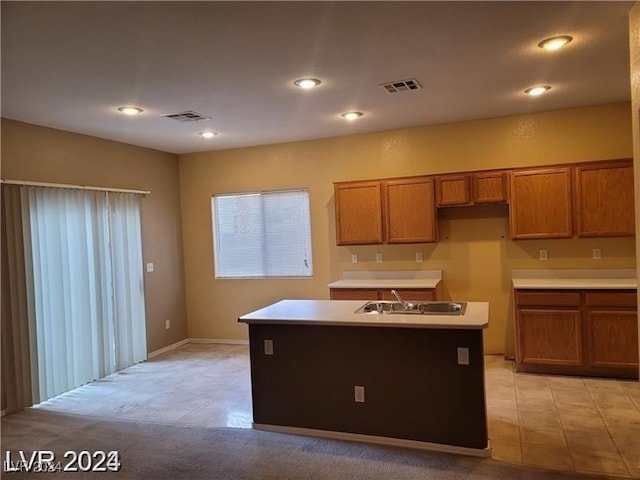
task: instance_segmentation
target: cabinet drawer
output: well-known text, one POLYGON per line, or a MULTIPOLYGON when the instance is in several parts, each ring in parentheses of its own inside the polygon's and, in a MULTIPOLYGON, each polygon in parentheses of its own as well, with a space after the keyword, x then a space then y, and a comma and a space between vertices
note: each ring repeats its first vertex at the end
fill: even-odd
POLYGON ((330 299, 333 300, 379 300, 379 291, 376 289, 330 289, 330 299))
POLYGON ((585 302, 588 307, 604 306, 613 307, 626 307, 637 308, 637 296, 636 292, 628 291, 630 292, 618 292, 599 291, 595 292, 587 292, 585 302))
POLYGON ((515 296, 516 304, 519 306, 539 306, 556 307, 560 306, 575 307, 580 306, 580 293, 573 291, 564 292, 552 291, 537 291, 517 290, 515 296))

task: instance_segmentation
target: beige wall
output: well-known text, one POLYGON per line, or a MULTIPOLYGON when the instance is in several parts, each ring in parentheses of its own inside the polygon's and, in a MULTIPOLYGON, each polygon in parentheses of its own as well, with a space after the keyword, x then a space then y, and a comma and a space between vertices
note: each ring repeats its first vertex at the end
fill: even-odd
POLYGON ((181 155, 179 164, 189 336, 193 338, 247 339, 246 325, 236 323, 238 316, 283 298, 328 298, 327 284, 339 278, 344 270, 396 270, 443 269, 442 297, 463 300, 491 301, 491 315, 485 345, 489 353, 513 352, 513 328, 510 271, 516 268, 633 268, 635 264, 635 243, 633 238, 602 239, 509 241, 507 206, 464 207, 439 212, 440 242, 434 244, 348 247, 335 246, 333 182, 362 179, 622 158, 630 158, 633 154, 629 103, 617 104, 398 130, 361 135, 232 150, 181 155), (210 202, 212 194, 290 188, 308 187, 311 195, 314 277, 310 279, 218 280, 214 279, 210 202), (536 259, 540 248, 548 248, 550 260, 543 262, 536 259), (602 248, 603 260, 591 261, 591 248, 602 248), (417 264, 414 260, 416 251, 424 251, 425 263, 417 264), (385 260, 381 265, 375 263, 375 252, 383 252, 385 260), (351 265, 351 253, 357 253, 362 261, 357 265, 351 265))
MULTIPOLYGON (((632 118, 633 146, 636 202, 636 225, 640 225, 640 35, 637 34, 640 32, 640 2, 636 2, 630 12, 630 22, 629 26, 630 38, 630 71, 632 102, 631 114, 632 118)), ((640 247, 640 238, 636 237, 636 252, 640 247)), ((638 277, 640 278, 640 265, 638 265, 639 273, 638 277)), ((640 332, 640 317, 639 319, 639 334, 640 332)))
POLYGON ((145 262, 155 262, 155 273, 145 273, 145 287, 148 351, 151 352, 186 338, 187 332, 178 183, 178 159, 176 155, 83 135, 2 119, 1 127, 2 151, 1 176, 5 179, 49 182, 150 190, 151 194, 144 197, 142 204, 142 220, 143 254, 145 262), (166 319, 171 320, 171 330, 164 329, 166 319))

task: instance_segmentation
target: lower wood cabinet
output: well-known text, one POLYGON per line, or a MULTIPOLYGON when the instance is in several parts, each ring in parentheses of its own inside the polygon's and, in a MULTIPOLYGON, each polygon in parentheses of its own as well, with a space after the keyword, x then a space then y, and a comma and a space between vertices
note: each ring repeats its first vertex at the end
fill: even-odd
POLYGON ((519 326, 522 354, 520 362, 547 365, 582 365, 583 361, 580 311, 572 309, 563 310, 557 309, 547 309, 521 308, 519 312, 519 326))
MULTIPOLYGON (((395 298, 391 293, 391 289, 342 289, 330 288, 330 300, 395 300, 395 298)), ((431 301, 436 300, 436 294, 435 289, 395 289, 404 301, 431 301)))
POLYGON ((577 290, 573 291, 543 290, 515 290, 517 350, 516 365, 518 371, 530 372, 638 378, 638 324, 636 291, 577 290))

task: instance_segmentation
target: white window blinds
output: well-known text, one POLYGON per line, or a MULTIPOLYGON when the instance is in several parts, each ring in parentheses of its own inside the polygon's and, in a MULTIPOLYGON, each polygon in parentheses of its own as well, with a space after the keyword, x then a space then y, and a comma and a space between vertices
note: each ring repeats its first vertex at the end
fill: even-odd
POLYGON ((212 202, 215 272, 217 278, 292 277, 303 277, 312 276, 311 234, 309 200, 308 190, 266 192, 226 195, 217 195, 212 198, 212 202))
POLYGON ((146 359, 146 333, 140 221, 140 198, 136 194, 73 190, 59 188, 21 187, 25 260, 25 270, 29 279, 27 290, 29 323, 36 328, 31 332, 33 401, 39 402, 146 359))

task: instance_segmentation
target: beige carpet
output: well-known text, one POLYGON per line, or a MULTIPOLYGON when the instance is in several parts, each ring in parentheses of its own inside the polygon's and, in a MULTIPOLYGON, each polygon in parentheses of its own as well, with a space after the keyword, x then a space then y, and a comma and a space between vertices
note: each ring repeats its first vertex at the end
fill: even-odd
POLYGON ((165 480, 219 479, 223 480, 266 479, 405 480, 427 479, 432 480, 548 480, 602 478, 521 468, 490 460, 462 456, 266 432, 248 429, 188 427, 72 415, 40 409, 29 409, 2 418, 2 458, 4 463, 8 451, 12 459, 18 459, 20 450, 30 453, 38 449, 55 451, 57 460, 62 460, 66 451, 119 451, 121 467, 118 472, 95 473, 65 472, 44 474, 3 472, 2 479, 63 478, 78 480, 83 478, 165 480))

